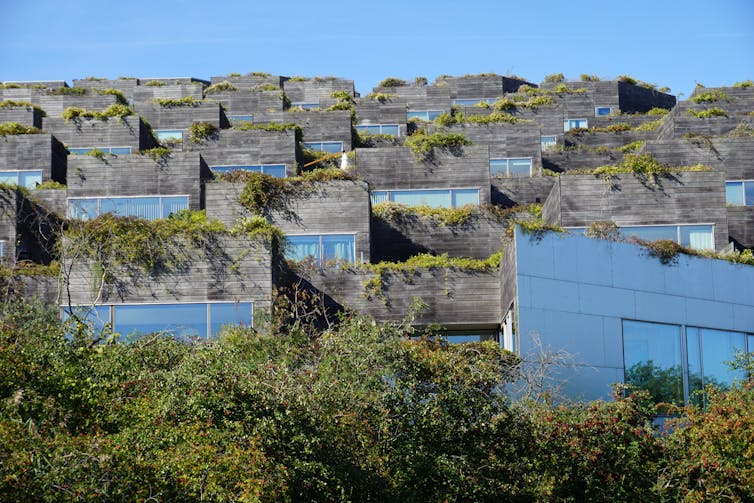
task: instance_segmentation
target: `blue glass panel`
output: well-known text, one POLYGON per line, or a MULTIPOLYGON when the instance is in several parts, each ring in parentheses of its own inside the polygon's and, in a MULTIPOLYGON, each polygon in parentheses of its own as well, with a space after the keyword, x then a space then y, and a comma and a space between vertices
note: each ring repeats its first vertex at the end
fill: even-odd
POLYGON ((471 99, 456 99, 452 100, 452 104, 459 106, 470 107, 478 104, 481 102, 488 102, 484 99, 478 98, 473 98, 471 99))
POLYGON ((101 198, 99 203, 100 203, 100 214, 110 213, 122 216, 126 216, 127 207, 126 206, 126 202, 124 198, 101 198))
POLYGON ((183 130, 154 130, 154 135, 158 141, 162 142, 165 141, 182 141, 183 137, 183 130))
POLYGON ((127 215, 150 220, 155 220, 161 218, 162 212, 159 197, 136 197, 127 199, 127 215))
POLYGON ((189 208, 188 196, 168 196, 162 198, 162 211, 161 218, 165 218, 172 214, 189 208))
POLYGON ((726 182, 726 203, 730 205, 745 205, 744 199, 743 182, 726 182))
POLYGON ((29 189, 35 188, 37 184, 42 184, 42 170, 33 170, 31 171, 18 171, 18 185, 22 187, 31 188, 29 189))
POLYGON ((207 304, 163 304, 161 305, 116 305, 114 309, 114 330, 124 335, 135 336, 158 332, 168 332, 178 337, 207 337, 207 304))
POLYGON ((432 121, 443 113, 443 111, 429 111, 427 112, 428 120, 431 121, 432 121))
POLYGON ((509 159, 508 167, 509 169, 509 176, 531 176, 532 161, 531 158, 519 158, 515 159, 509 159))
POLYGON ((229 121, 234 122, 253 122, 253 115, 232 115, 228 116, 229 121))
POLYGON ((381 132, 381 126, 379 125, 358 125, 356 126, 355 126, 357 131, 360 132, 371 134, 380 134, 381 132))
POLYGON ((481 336, 477 334, 478 335, 446 335, 446 338, 449 343, 454 344, 466 343, 475 342, 481 342, 481 336))
POLYGON ((14 171, 0 171, 0 184, 13 185, 17 185, 19 176, 17 171, 13 170, 14 171))
POLYGON ((271 164, 262 166, 262 173, 278 178, 286 178, 286 169, 285 165, 275 165, 271 164))
POLYGON ((754 206, 754 182, 750 181, 744 182, 745 204, 748 206, 754 206))
POLYGON ((98 305, 100 306, 74 306, 71 308, 66 307, 62 309, 62 320, 64 321, 72 317, 71 314, 72 312, 78 320, 88 325, 94 334, 100 334, 108 323, 110 323, 110 306, 98 305))
POLYGON ((329 153, 338 153, 343 151, 343 142, 321 142, 321 151, 329 153))
POLYGON ((355 262, 354 235, 322 235, 322 257, 324 264, 331 262, 355 262))
POLYGON ((707 329, 699 329, 701 341, 702 367, 705 387, 710 384, 722 389, 727 389, 734 381, 743 379, 745 375, 741 370, 731 370, 726 363, 734 360, 736 352, 745 350, 745 337, 744 333, 707 329))
POLYGON ((320 103, 292 103, 291 106, 295 107, 299 107, 305 110, 309 110, 318 109, 320 105, 318 104, 320 103))
POLYGON ((426 111, 408 111, 407 114, 407 120, 413 119, 417 119, 421 120, 428 121, 428 112, 426 111))
POLYGON ((382 125, 381 128, 381 134, 396 136, 396 137, 399 136, 399 126, 397 125, 382 125))
POLYGON ((702 377, 702 360, 699 330, 689 326, 686 330, 687 364, 688 380, 688 395, 691 402, 702 405, 702 393, 704 389, 704 383, 702 377))
POLYGON ((620 231, 623 235, 631 237, 636 237, 640 239, 648 241, 663 240, 671 240, 677 242, 678 238, 677 233, 677 226, 629 226, 625 227, 621 227, 620 231))
POLYGON ((453 200, 452 203, 453 207, 459 207, 471 204, 474 205, 479 205, 479 189, 456 189, 452 191, 453 200))
POLYGON ((555 136, 541 136, 541 148, 544 150, 554 147, 557 145, 557 137, 555 136))
POLYGON ((320 237, 317 235, 313 236, 286 236, 286 247, 285 258, 287 259, 299 261, 311 257, 318 261, 320 255, 319 251, 320 241, 320 237))
POLYGON ((83 220, 87 220, 95 218, 99 215, 99 204, 97 198, 93 198, 89 199, 68 199, 68 217, 74 219, 83 220))
POLYGON ((612 110, 611 107, 597 107, 596 110, 596 115, 599 116, 606 116, 610 115, 612 110))
POLYGON ((212 337, 218 335, 222 326, 230 324, 237 325, 252 326, 252 303, 248 302, 234 302, 230 303, 209 303, 210 315, 210 332, 212 337))
POLYGON ((446 207, 451 207, 451 203, 450 190, 405 190, 403 191, 391 191, 391 200, 397 203, 413 206, 446 207))
POLYGON ((261 172, 262 169, 260 165, 234 165, 230 166, 211 166, 210 168, 213 173, 221 174, 239 170, 255 172, 261 172))
POLYGON ((698 226, 680 226, 680 245, 699 250, 714 250, 714 240, 713 227, 710 225, 702 225, 698 226))
POLYGON ((675 325, 667 325, 623 320, 623 327, 625 376, 626 383, 648 390, 654 401, 684 404, 683 382, 680 338, 680 327, 675 325))
POLYGON ((131 147, 112 147, 108 149, 111 154, 119 155, 124 155, 133 153, 131 147))
POLYGON ((88 147, 84 148, 68 148, 69 153, 75 155, 83 155, 91 151, 92 149, 91 147, 88 147))
POLYGON ((372 206, 389 200, 389 195, 387 191, 373 191, 370 195, 372 206))
POLYGON ((507 176, 508 170, 508 159, 490 159, 490 174, 494 176, 494 175, 498 175, 507 176))

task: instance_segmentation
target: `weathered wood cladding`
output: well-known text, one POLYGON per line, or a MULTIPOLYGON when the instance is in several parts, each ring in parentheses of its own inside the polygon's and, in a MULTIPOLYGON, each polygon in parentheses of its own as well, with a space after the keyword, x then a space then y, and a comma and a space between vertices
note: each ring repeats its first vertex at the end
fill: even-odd
POLYGON ((505 235, 508 222, 500 221, 482 210, 475 210, 471 217, 461 224, 444 224, 431 218, 414 215, 405 215, 390 219, 372 216, 372 262, 387 261, 404 261, 418 253, 447 254, 452 257, 469 257, 479 259, 485 259, 502 248, 507 239, 505 235))
POLYGON ((754 156, 754 137, 738 138, 710 138, 702 136, 697 137, 668 140, 647 141, 644 149, 661 162, 676 166, 686 166, 702 164, 725 172, 726 180, 737 180, 754 178, 754 164, 752 160, 754 156))
POLYGON ((372 92, 377 93, 392 95, 405 100, 409 110, 435 110, 439 111, 450 112, 451 108, 450 88, 446 86, 442 87, 432 86, 412 87, 404 86, 398 87, 375 87, 372 92))
POLYGON ((253 72, 245 75, 237 75, 215 76, 210 78, 211 85, 226 81, 240 89, 247 90, 266 85, 274 85, 282 89, 283 84, 289 77, 268 74, 260 72, 253 72))
POLYGON ((728 206, 727 211, 728 230, 731 241, 732 239, 738 248, 745 248, 754 249, 754 207, 750 206, 728 206))
POLYGON ((568 132, 564 134, 563 142, 566 147, 579 146, 584 146, 599 149, 617 149, 631 143, 638 141, 646 141, 655 138, 656 134, 654 131, 621 131, 613 132, 593 131, 584 131, 568 132))
POLYGON ((63 188, 59 189, 41 189, 37 188, 30 192, 28 197, 37 205, 46 210, 46 212, 56 215, 61 218, 65 218, 67 213, 67 190, 63 188))
POLYGON ((203 97, 203 92, 204 86, 200 83, 192 83, 170 84, 164 79, 154 79, 162 82, 166 82, 166 85, 156 86, 144 85, 151 81, 143 79, 139 81, 140 85, 134 88, 134 94, 133 99, 135 104, 142 103, 147 103, 154 99, 179 99, 187 97, 191 97, 200 101, 203 97))
POLYGON ((532 87, 538 87, 534 84, 521 79, 491 74, 469 75, 457 77, 448 76, 438 77, 433 85, 434 87, 447 86, 450 90, 450 94, 452 99, 496 98, 501 97, 503 94, 516 92, 521 85, 528 85, 532 87))
POLYGON ((53 180, 62 183, 66 183, 67 152, 63 144, 50 134, 31 134, 27 135, 11 135, 0 137, 0 163, 4 169, 35 170, 42 170, 42 181, 53 180))
POLYGON ((447 329, 496 329, 500 322, 500 274, 498 269, 483 272, 465 271, 444 268, 418 269, 413 273, 387 272, 383 274, 381 294, 376 294, 367 299, 364 284, 373 277, 373 272, 328 268, 323 270, 308 272, 303 276, 315 289, 325 293, 341 306, 348 307, 382 322, 403 320, 418 298, 428 306, 417 314, 415 324, 420 325, 438 324, 447 329))
MULTIPOLYGON (((354 234, 356 255, 357 262, 370 262, 370 203, 367 183, 360 181, 329 181, 327 182, 295 182, 295 192, 285 202, 285 208, 270 212, 269 220, 285 234, 354 234)), ((237 220, 250 214, 238 201, 244 187, 244 183, 215 182, 206 185, 206 212, 209 217, 218 219, 231 227, 237 220)))
POLYGON ((134 101, 134 92, 139 83, 138 79, 134 78, 104 79, 73 79, 73 88, 82 88, 94 91, 105 89, 116 89, 122 92, 126 99, 130 101, 134 101))
POLYGON ((144 117, 154 129, 188 129, 193 123, 202 122, 210 123, 217 128, 228 127, 227 118, 219 103, 212 101, 203 101, 177 106, 162 106, 152 101, 142 102, 137 101, 134 106, 135 111, 144 117))
POLYGON ((16 256, 17 229, 19 202, 19 195, 15 189, 5 188, 0 188, 0 239, 3 245, 3 251, 0 257, 0 264, 15 264, 16 256))
POLYGON ((287 80, 283 82, 283 88, 288 99, 293 103, 320 103, 320 101, 330 99, 333 92, 340 91, 347 91, 349 95, 354 96, 355 92, 354 84, 352 80, 336 78, 314 78, 305 80, 287 80))
MULTIPOLYGON (((557 104, 541 105, 535 108, 519 106, 501 112, 512 115, 521 121, 518 124, 522 125, 529 121, 533 125, 539 125, 541 135, 563 135, 563 121, 565 114, 563 107, 557 104)), ((460 109, 464 116, 488 116, 497 111, 493 108, 479 107, 461 107, 460 109)))
POLYGON ((407 104, 404 98, 395 97, 386 99, 385 102, 381 102, 369 99, 362 99, 357 101, 355 105, 357 125, 384 124, 394 124, 399 126, 401 136, 406 136, 407 104))
POLYGON ((351 113, 347 110, 334 110, 332 111, 305 111, 286 113, 285 112, 283 122, 288 123, 296 123, 302 130, 304 142, 315 141, 338 141, 343 142, 343 148, 350 151, 352 147, 352 134, 351 113))
POLYGON ((544 151, 542 155, 542 163, 544 168, 559 172, 567 172, 571 170, 582 169, 590 169, 603 166, 619 164, 624 156, 623 152, 616 148, 608 148, 604 149, 587 147, 588 148, 582 148, 577 147, 572 149, 552 149, 544 151))
POLYGON ((296 176, 296 139, 294 130, 274 131, 268 131, 259 129, 247 130, 224 129, 219 131, 215 138, 210 139, 197 143, 186 141, 183 147, 184 151, 198 151, 209 166, 229 165, 285 164, 287 176, 296 176))
POLYGON ((38 102, 39 106, 47 113, 48 117, 60 117, 65 109, 71 107, 84 108, 82 109, 101 111, 116 103, 117 99, 114 95, 93 93, 89 93, 82 95, 41 95, 38 102))
POLYGON ((117 156, 107 155, 101 160, 90 156, 72 156, 69 161, 68 197, 123 196, 168 195, 189 195, 189 208, 196 210, 202 209, 203 182, 209 175, 209 168, 198 153, 183 153, 175 152, 157 162, 145 155, 134 154, 117 156))
MULTIPOLYGON (((70 300, 66 295, 61 300, 62 305, 122 303, 154 303, 224 301, 254 301, 254 309, 268 309, 272 300, 273 272, 272 252, 269 244, 260 239, 237 236, 218 236, 212 240, 208 249, 202 250, 187 242, 180 246, 178 252, 185 255, 185 267, 165 270, 159 276, 151 275, 137 266, 114 266, 111 275, 115 280, 102 282, 102 267, 96 267, 91 259, 63 257, 64 269, 70 272, 63 277, 71 294, 70 300)), ((67 242, 62 248, 72 250, 73 246, 67 242)))
POLYGON ((548 223, 560 226, 561 224, 561 187, 559 177, 552 177, 553 181, 550 191, 544 202, 542 209, 542 219, 548 223))
POLYGON ((675 96, 652 89, 624 82, 618 82, 618 91, 620 108, 623 113, 640 113, 645 112, 655 107, 669 109, 676 105, 676 100, 675 96))
POLYGON ((492 203, 501 206, 508 207, 525 204, 538 203, 544 203, 552 187, 555 182, 555 178, 550 176, 536 176, 532 177, 495 177, 491 178, 491 191, 492 203))
POLYGON ((587 226, 596 221, 614 221, 618 226, 664 224, 714 224, 715 247, 720 250, 728 244, 728 230, 725 200, 724 176, 720 171, 703 172, 677 172, 664 176, 643 180, 631 174, 614 175, 606 178, 600 175, 565 175, 558 177, 560 197, 559 218, 555 216, 554 221, 566 227, 575 226, 587 226))
POLYGON ((470 145, 452 151, 436 148, 430 161, 419 161, 413 151, 406 147, 388 147, 361 149, 356 149, 355 165, 358 175, 369 182, 371 190, 448 188, 480 188, 480 203, 490 203, 489 147, 470 145))
POLYGON ((268 90, 239 90, 237 91, 226 91, 207 94, 207 98, 218 102, 224 107, 226 116, 237 115, 253 115, 256 122, 257 115, 271 112, 284 112, 284 102, 281 90, 274 91, 268 90))
POLYGON ((43 112, 38 109, 31 106, 25 106, 6 106, 0 107, 0 123, 7 122, 15 122, 27 126, 31 126, 42 129, 43 112))
POLYGON ((150 130, 137 114, 120 118, 112 117, 104 119, 92 118, 76 118, 69 120, 56 117, 45 117, 43 126, 68 147, 73 148, 98 147, 132 147, 132 152, 155 147, 157 143, 150 130))

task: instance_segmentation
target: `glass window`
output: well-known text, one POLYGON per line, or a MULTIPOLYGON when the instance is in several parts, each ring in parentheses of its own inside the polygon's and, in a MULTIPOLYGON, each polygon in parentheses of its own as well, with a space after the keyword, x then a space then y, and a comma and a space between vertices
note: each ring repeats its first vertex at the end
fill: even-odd
POLYGON ((334 234, 332 235, 310 235, 286 236, 287 243, 285 257, 290 260, 300 261, 309 258, 313 259, 319 267, 326 265, 330 262, 340 261, 355 262, 355 239, 353 234, 334 234))
POLYGON ((326 264, 329 262, 355 262, 354 235, 324 235, 321 237, 322 255, 322 264, 326 264))
POLYGON ((153 132, 156 139, 160 142, 181 142, 183 139, 183 130, 154 130, 153 132))
POLYGON ((544 150, 549 150, 547 149, 554 148, 557 144, 557 136, 551 135, 547 135, 549 136, 541 136, 541 149, 544 150))
POLYGON ((372 206, 377 204, 389 201, 389 193, 386 191, 372 191, 370 195, 372 206))
POLYGON ((596 107, 595 110, 595 115, 598 116, 606 116, 610 115, 612 111, 611 107, 604 106, 602 107, 596 107))
POLYGON ((253 326, 253 314, 252 303, 248 302, 232 303, 209 303, 210 319, 210 336, 217 336, 220 332, 222 327, 229 324, 236 325, 253 326))
POLYGON ((0 171, 0 184, 11 185, 18 185, 18 171, 0 171))
POLYGON ((166 217, 171 214, 188 208, 188 196, 146 196, 142 197, 113 197, 68 199, 68 216, 75 219, 86 220, 97 217, 101 214, 110 213, 120 216, 129 216, 153 220, 166 217))
POLYGON ((566 132, 572 129, 580 128, 587 129, 588 125, 587 119, 564 119, 564 131, 566 132))
POLYGON ((129 154, 133 153, 131 147, 110 147, 106 150, 110 153, 116 155, 123 155, 129 154))
POLYGON ((743 205, 745 204, 743 188, 743 182, 726 182, 726 203, 730 205, 743 205))
POLYGON ((286 166, 283 164, 277 164, 275 165, 272 164, 268 165, 262 165, 262 173, 278 178, 286 178, 286 166))
POLYGON ((343 148, 343 142, 305 142, 304 144, 305 148, 316 151, 319 151, 327 153, 337 153, 342 152, 343 148))
POLYGON ((455 99, 451 100, 452 105, 456 106, 471 107, 483 103, 493 104, 497 100, 494 98, 470 98, 466 99, 455 99))
POLYGON ((460 207, 471 204, 474 205, 479 205, 479 189, 455 189, 451 191, 453 199, 452 204, 453 207, 460 207))
POLYGON ((115 330, 125 336, 136 337, 147 334, 159 332, 166 332, 180 338, 189 337, 207 337, 207 304, 156 304, 154 305, 114 305, 114 322, 115 330))
POLYGON ((447 341, 451 344, 458 344, 476 342, 481 342, 482 338, 479 334, 446 334, 445 337, 447 341))
POLYGON ((417 119, 430 122, 443 113, 443 110, 434 110, 412 111, 411 110, 407 112, 407 120, 413 119, 417 119))
POLYGON ((42 170, 7 170, 5 171, 0 171, 0 184, 14 185, 31 189, 35 188, 37 185, 42 183, 42 170))
POLYGON ((657 402, 663 402, 679 404, 684 404, 683 371, 681 353, 681 327, 676 325, 670 325, 623 320, 623 326, 625 382, 649 391, 652 398, 657 402))
POLYGON ((710 225, 690 225, 686 226, 679 226, 680 238, 680 245, 688 247, 698 250, 714 250, 714 238, 713 227, 710 225))
POLYGON ((262 168, 261 165, 233 165, 231 166, 211 166, 210 168, 212 172, 218 174, 222 174, 240 170, 254 172, 261 172, 262 168))
POLYGON ((452 206, 450 190, 406 190, 404 191, 391 191, 391 201, 410 206, 448 207, 452 206))
POLYGON ((92 148, 91 147, 88 147, 84 148, 68 148, 69 153, 73 155, 84 155, 92 150, 92 148))
POLYGON ((93 333, 98 334, 102 333, 105 326, 111 322, 110 313, 110 306, 102 305, 96 306, 80 306, 64 307, 62 310, 62 321, 68 320, 74 314, 77 319, 89 326, 93 333))
POLYGON ((677 226, 661 226, 630 226, 620 227, 620 231, 623 235, 648 241, 665 240, 671 240, 677 242, 678 238, 677 231, 677 226))
POLYGON ((320 107, 319 103, 296 102, 295 102, 293 102, 292 104, 291 102, 291 107, 299 107, 305 110, 312 110, 317 109, 320 107))
POLYGON ((735 380, 740 380, 745 377, 743 371, 730 369, 726 362, 734 361, 737 351, 745 351, 746 337, 744 333, 691 327, 686 330, 687 341, 689 397, 692 402, 702 405, 701 397, 706 386, 711 385, 723 390, 728 389, 735 380))
POLYGON ((162 198, 162 218, 165 218, 172 214, 189 208, 188 196, 170 196, 162 198))
POLYGON ((4 241, 0 240, 0 257, 1 259, 4 255, 4 241))
POLYGON ((314 258, 317 262, 319 259, 319 235, 310 235, 308 236, 286 236, 286 247, 285 258, 296 261, 300 261, 310 257, 314 258))
POLYGON ((745 204, 748 206, 754 206, 754 181, 745 181, 744 184, 744 192, 745 204))
POLYGON ((490 174, 494 176, 531 176, 532 162, 532 158, 504 158, 502 159, 490 159, 490 174))
POLYGON ((356 130, 360 132, 371 134, 381 134, 395 136, 399 136, 399 126, 392 124, 377 124, 375 125, 359 125, 355 126, 356 130))
POLYGON ((99 215, 99 200, 95 198, 84 198, 80 199, 68 199, 68 217, 73 219, 82 220, 87 220, 95 218, 99 215))
POLYGON ((253 122, 253 115, 249 114, 242 114, 240 115, 230 115, 229 114, 228 119, 231 123, 246 122, 253 122))

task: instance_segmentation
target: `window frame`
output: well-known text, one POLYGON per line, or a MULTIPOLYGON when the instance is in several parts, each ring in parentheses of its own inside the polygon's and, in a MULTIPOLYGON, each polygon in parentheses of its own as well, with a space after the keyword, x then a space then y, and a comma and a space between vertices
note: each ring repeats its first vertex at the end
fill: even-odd
POLYGON ((379 123, 381 124, 358 124, 354 126, 357 132, 361 132, 360 128, 375 127, 379 127, 379 133, 372 133, 366 132, 369 134, 384 134, 397 137, 400 137, 400 124, 379 123), (393 135, 390 133, 383 133, 383 127, 393 127, 397 129, 397 134, 393 135))
POLYGON ((521 178, 533 176, 533 157, 506 157, 502 158, 490 158, 490 176, 497 177, 517 177, 521 178), (510 175, 511 161, 519 161, 522 160, 529 160, 529 171, 528 175, 510 175), (505 174, 501 173, 492 173, 492 161, 506 161, 505 174))
POLYGON ((564 132, 567 132, 573 129, 588 129, 588 118, 564 118, 564 132), (583 126, 572 126, 569 124, 573 121, 582 121, 586 124, 583 126))
POLYGON ((226 116, 228 120, 230 123, 235 124, 243 122, 252 122, 253 124, 254 118, 254 114, 248 113, 244 113, 246 114, 236 114, 228 115, 226 116), (239 117, 249 117, 252 119, 239 119, 239 117))
MULTIPOLYGON (((344 261, 347 263, 356 263, 356 257, 358 256, 357 249, 357 244, 356 233, 342 232, 323 232, 321 233, 286 233, 284 237, 286 240, 290 237, 318 237, 318 242, 317 249, 318 253, 318 257, 313 257, 317 267, 323 268, 324 259, 323 252, 324 254, 323 237, 328 236, 351 236, 353 240, 353 261, 344 261)), ((289 259, 284 252, 284 256, 286 260, 296 260, 294 259, 289 259)), ((311 255, 307 255, 307 257, 311 257, 311 255)))
POLYGON ((611 106, 595 106, 595 117, 606 117, 612 115, 612 111, 613 107, 611 106), (607 109, 608 113, 604 114, 600 113, 599 112, 600 109, 607 109))
MULTIPOLYGON (((97 200, 97 206, 98 210, 96 216, 89 216, 89 220, 110 212, 102 213, 102 200, 121 199, 151 198, 155 198, 159 199, 160 213, 161 216, 163 213, 163 199, 168 198, 186 197, 186 209, 190 209, 190 194, 180 194, 156 195, 152 194, 150 195, 133 195, 111 196, 76 196, 66 198, 66 214, 68 218, 76 219, 71 214, 71 209, 70 202, 73 200, 97 200)), ((119 216, 129 216, 127 215, 116 215, 119 216)), ((168 217, 160 217, 160 219, 164 218, 168 217)))
POLYGON ((294 108, 298 107, 304 110, 309 111, 319 109, 321 105, 319 102, 291 102, 290 108, 294 108))
MULTIPOLYGON (((404 189, 400 188, 392 189, 379 189, 370 191, 370 205, 379 204, 379 202, 374 202, 372 195, 374 193, 387 193, 387 197, 386 201, 379 201, 382 202, 392 202, 396 204, 404 204, 402 203, 396 203, 392 197, 394 192, 404 192, 415 191, 419 192, 434 191, 440 192, 447 191, 448 193, 451 205, 446 208, 455 208, 467 205, 455 206, 453 203, 455 199, 454 196, 454 191, 469 190, 476 190, 477 198, 476 206, 480 206, 480 197, 481 187, 452 187, 450 188, 420 188, 404 189)), ((440 206, 444 208, 446 206, 440 206)))
MULTIPOLYGON (((15 183, 9 185, 15 185, 19 187, 23 187, 20 185, 21 173, 28 173, 39 174, 39 184, 44 183, 43 176, 44 178, 44 170, 40 169, 0 169, 0 174, 15 174, 15 183)), ((36 183, 34 187, 22 186, 28 189, 33 189, 36 187, 36 183)))
POLYGON ((745 207, 750 207, 754 206, 754 197, 751 201, 751 204, 747 204, 746 193, 746 183, 754 185, 754 179, 743 179, 739 180, 725 180, 726 196, 726 206, 745 207), (729 184, 740 184, 741 199, 743 202, 743 204, 738 204, 729 202, 727 196, 727 190, 729 184))
POLYGON ((425 110, 407 110, 406 115, 406 120, 409 121, 412 119, 416 119, 425 122, 433 122, 436 117, 448 111, 445 110, 441 110, 427 109, 425 110), (426 118, 419 117, 415 115, 411 118, 410 114, 426 114, 426 118), (434 117, 430 118, 430 114, 435 114, 434 117))
MULTIPOLYGON (((715 223, 705 222, 707 223, 683 223, 675 224, 677 223, 657 224, 641 224, 619 225, 618 230, 620 233, 624 228, 647 227, 645 228, 654 227, 676 227, 676 243, 682 246, 681 239, 681 228, 686 227, 708 226, 711 227, 712 233, 713 250, 714 250, 715 232, 716 227, 715 223)), ((577 231, 581 234, 585 234, 585 233, 589 226, 569 226, 564 228, 569 231, 577 231)), ((633 237, 624 235, 627 238, 633 237)))
POLYGON ((333 154, 338 153, 344 151, 344 141, 337 141, 323 140, 321 141, 302 142, 305 148, 311 150, 328 154, 333 154), (325 150, 321 148, 313 148, 309 145, 313 145, 316 144, 322 145, 327 144, 340 144, 340 148, 337 152, 325 150))
POLYGON ((277 178, 288 178, 287 165, 282 163, 272 163, 268 164, 264 163, 262 164, 246 164, 242 165, 238 164, 228 165, 213 165, 209 167, 213 174, 222 174, 234 171, 243 170, 243 171, 258 172, 254 170, 244 169, 242 168, 251 168, 256 167, 260 168, 259 173, 266 174, 264 168, 267 167, 283 167, 285 176, 277 178), (216 168, 221 168, 220 171, 216 171, 216 168), (222 169, 223 168, 234 168, 232 169, 222 169))
POLYGON ((160 143, 166 141, 176 143, 180 142, 182 143, 184 139, 185 133, 184 129, 155 129, 152 131, 155 139, 160 143), (180 133, 180 138, 174 137, 160 138, 159 133, 180 133))
POLYGON ((545 151, 548 150, 555 148, 557 145, 557 135, 540 135, 540 146, 541 150, 545 151), (552 142, 547 142, 547 145, 545 145, 545 138, 552 138, 552 142))
POLYGON ((451 100, 451 106, 469 107, 473 107, 483 102, 491 105, 495 103, 499 98, 456 98, 451 100), (459 103, 460 102, 470 102, 473 101, 475 102, 469 104, 459 103))
POLYGON ((71 155, 86 155, 93 150, 99 150, 107 154, 116 155, 129 155, 133 153, 133 147, 129 146, 94 146, 92 147, 67 147, 67 149, 71 155), (127 149, 129 152, 121 153, 113 153, 112 150, 114 149, 127 149))

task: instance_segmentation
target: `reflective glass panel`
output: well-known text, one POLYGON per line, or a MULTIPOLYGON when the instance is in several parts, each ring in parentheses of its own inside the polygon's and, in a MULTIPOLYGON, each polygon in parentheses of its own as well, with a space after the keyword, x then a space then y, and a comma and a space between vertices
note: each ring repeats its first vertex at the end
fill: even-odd
POLYGON ((18 184, 18 172, 14 170, 15 171, 0 171, 0 184, 14 185, 18 184))
POLYGON ((239 170, 255 172, 261 172, 261 165, 234 165, 232 166, 211 166, 210 168, 212 172, 221 174, 239 170))
POLYGON ((699 250, 714 250, 714 240, 713 227, 710 225, 702 225, 700 226, 679 226, 680 230, 680 245, 699 250))
POLYGON ((748 206, 754 206, 754 181, 748 181, 744 182, 745 204, 748 206))
POLYGON ((356 128, 357 131, 366 133, 371 134, 378 134, 382 131, 380 125, 357 125, 356 128))
POLYGON ((126 209, 123 215, 128 216, 132 216, 149 220, 155 220, 161 218, 162 214, 159 197, 135 197, 126 199, 126 209))
POLYGON ((68 148, 69 153, 75 155, 83 155, 91 151, 92 149, 91 147, 88 147, 84 148, 68 148))
POLYGON ((137 336, 157 332, 168 332, 178 337, 198 337, 205 338, 207 334, 207 304, 163 304, 161 305, 115 305, 114 310, 114 330, 125 336, 137 336))
POLYGON ((278 178, 286 178, 286 170, 285 165, 274 165, 266 165, 262 166, 262 173, 278 178))
POLYGON ((649 391, 652 398, 657 402, 666 402, 680 404, 684 404, 680 334, 681 327, 677 326, 624 320, 623 325, 625 378, 627 383, 649 391))
POLYGON ((659 239, 677 241, 678 239, 677 230, 677 226, 628 226, 620 228, 621 234, 631 237, 636 237, 643 240, 650 241, 661 240, 659 239))
POLYGON ((734 361, 737 351, 745 351, 745 333, 707 329, 697 329, 701 337, 702 365, 705 386, 711 384, 722 389, 727 389, 734 381, 743 379, 744 373, 740 370, 731 370, 726 363, 734 361))
POLYGON ((417 119, 421 120, 428 121, 428 112, 424 111, 408 111, 407 114, 407 119, 417 119))
POLYGON ((236 122, 253 122, 253 115, 232 115, 228 116, 229 121, 236 122))
POLYGON ((299 261, 311 257, 318 261, 319 261, 319 249, 320 239, 318 235, 313 236, 286 236, 286 245, 285 258, 287 259, 299 261))
POLYGON ((743 182, 726 182, 726 203, 730 205, 744 205, 744 199, 743 182))
POLYGON ((597 107, 596 110, 596 115, 599 116, 605 116, 610 115, 611 111, 611 107, 597 107))
POLYGON ((321 151, 329 153, 337 153, 343 150, 343 142, 322 142, 321 147, 321 151))
POLYGON ((65 321, 72 317, 71 314, 72 312, 78 320, 89 326, 93 333, 100 334, 104 328, 106 324, 110 323, 110 306, 99 305, 97 306, 73 306, 70 308, 67 307, 62 309, 62 320, 65 321))
POLYGON ((383 134, 395 136, 399 136, 399 126, 397 125, 382 125, 381 128, 381 134, 383 134))
POLYGON ((126 202, 123 198, 101 198, 100 201, 100 210, 101 214, 110 213, 122 216, 126 216, 125 212, 127 211, 126 202))
POLYGON ((99 206, 98 201, 95 197, 90 199, 68 199, 68 214, 69 218, 81 220, 87 220, 95 218, 99 215, 99 206))
POLYGON ((556 146, 557 142, 557 137, 555 136, 541 136, 541 148, 545 150, 556 146))
POLYGON ((451 199, 449 190, 407 190, 405 191, 391 191, 391 200, 397 203, 413 206, 446 207, 451 207, 451 199))
POLYGON ((509 159, 509 176, 531 176, 532 159, 528 158, 519 158, 515 159, 509 159))
POLYGON ((508 172, 508 159, 490 159, 490 174, 494 176, 494 175, 498 175, 507 176, 508 172))
POLYGON ((154 134, 157 140, 161 142, 167 140, 182 141, 183 135, 183 130, 153 130, 154 134))
POLYGON ((131 147, 112 147, 108 149, 111 154, 119 155, 124 155, 133 153, 131 147))
POLYGON ((223 325, 231 324, 236 325, 252 326, 252 303, 248 302, 232 303, 209 303, 210 317, 210 333, 212 337, 218 335, 223 325))
POLYGON ((453 335, 446 335, 446 338, 449 343, 454 344, 466 343, 475 342, 481 342, 481 336, 477 334, 478 335, 465 335, 455 334, 453 335))
POLYGON ((374 191, 370 194, 372 206, 373 205, 387 201, 389 200, 388 193, 387 191, 374 191))
POLYGON ((478 205, 479 203, 479 189, 456 189, 452 191, 453 199, 453 207, 459 207, 464 206, 469 204, 478 205))
POLYGON ((31 171, 18 171, 19 186, 24 187, 31 189, 35 188, 37 184, 42 184, 42 170, 33 170, 31 171))
POLYGON ((323 235, 321 239, 322 241, 322 254, 323 266, 330 262, 355 262, 354 235, 323 235))
POLYGON ((162 197, 162 213, 161 218, 167 218, 169 215, 189 208, 188 196, 171 196, 167 197, 162 197))

